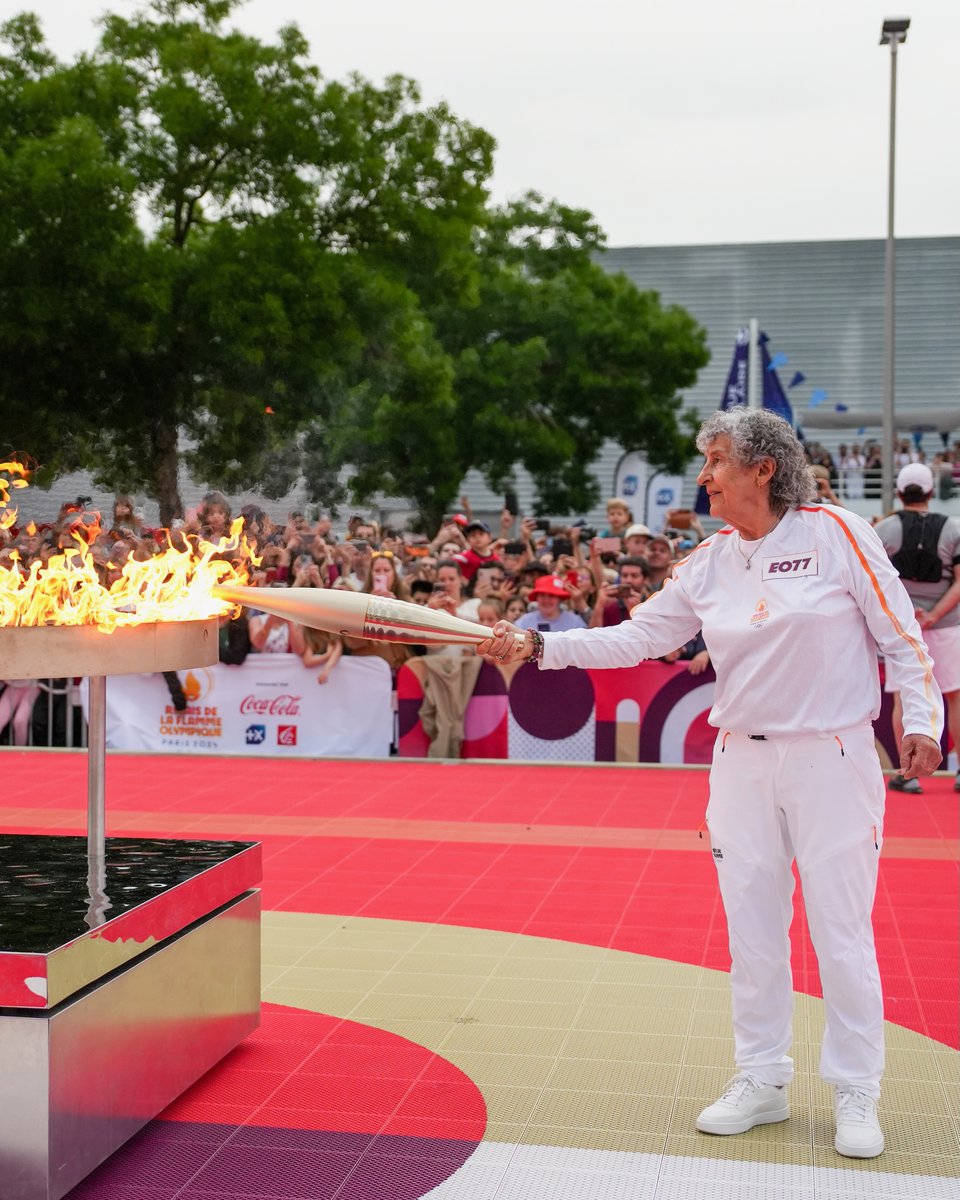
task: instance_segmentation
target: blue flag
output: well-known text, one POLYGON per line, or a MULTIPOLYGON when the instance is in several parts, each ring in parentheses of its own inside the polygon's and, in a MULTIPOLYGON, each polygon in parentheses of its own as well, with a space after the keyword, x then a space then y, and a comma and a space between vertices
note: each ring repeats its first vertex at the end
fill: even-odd
POLYGON ((776 413, 793 426, 793 413, 792 408, 786 396, 776 368, 787 360, 785 355, 777 354, 771 359, 765 341, 761 345, 762 367, 762 407, 776 413))

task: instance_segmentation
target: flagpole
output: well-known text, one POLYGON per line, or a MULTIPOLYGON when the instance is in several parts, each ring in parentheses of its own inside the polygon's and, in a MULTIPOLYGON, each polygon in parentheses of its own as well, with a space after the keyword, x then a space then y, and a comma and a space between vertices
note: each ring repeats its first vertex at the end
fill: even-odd
POLYGON ((750 318, 749 323, 747 396, 747 405, 751 408, 760 408, 763 404, 763 398, 760 373, 759 323, 757 318, 750 318))

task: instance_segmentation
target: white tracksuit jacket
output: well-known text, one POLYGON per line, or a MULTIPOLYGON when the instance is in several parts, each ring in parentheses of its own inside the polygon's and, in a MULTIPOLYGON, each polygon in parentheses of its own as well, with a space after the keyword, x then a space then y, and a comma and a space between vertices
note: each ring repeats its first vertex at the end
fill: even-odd
POLYGON ((895 663, 902 688, 905 733, 922 733, 939 740, 943 719, 942 701, 909 598, 872 527, 856 514, 824 504, 789 510, 746 567, 745 559, 758 544, 739 541, 739 534, 728 527, 709 537, 677 565, 661 591, 634 609, 630 620, 613 627, 544 635, 543 668, 631 666, 677 649, 702 629, 717 678, 715 702, 708 721, 716 727, 747 734, 786 735, 829 733, 870 723, 879 714, 881 701, 876 648, 895 663))

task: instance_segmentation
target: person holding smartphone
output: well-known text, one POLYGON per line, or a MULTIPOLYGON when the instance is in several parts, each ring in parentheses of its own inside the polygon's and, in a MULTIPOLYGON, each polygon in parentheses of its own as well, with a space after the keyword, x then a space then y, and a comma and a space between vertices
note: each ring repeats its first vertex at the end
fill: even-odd
POLYGON ((629 619, 635 607, 646 599, 649 594, 649 564, 645 558, 638 556, 629 556, 620 560, 618 583, 603 583, 589 623, 590 628, 607 627, 619 624, 629 619))

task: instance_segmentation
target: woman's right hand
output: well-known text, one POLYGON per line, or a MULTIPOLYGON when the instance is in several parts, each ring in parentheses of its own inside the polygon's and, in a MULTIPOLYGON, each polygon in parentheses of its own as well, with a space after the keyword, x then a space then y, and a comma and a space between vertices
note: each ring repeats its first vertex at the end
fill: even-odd
POLYGON ((528 631, 523 630, 509 622, 502 620, 493 625, 490 638, 478 644, 477 651, 496 664, 505 665, 529 658, 534 648, 534 642, 528 631))

